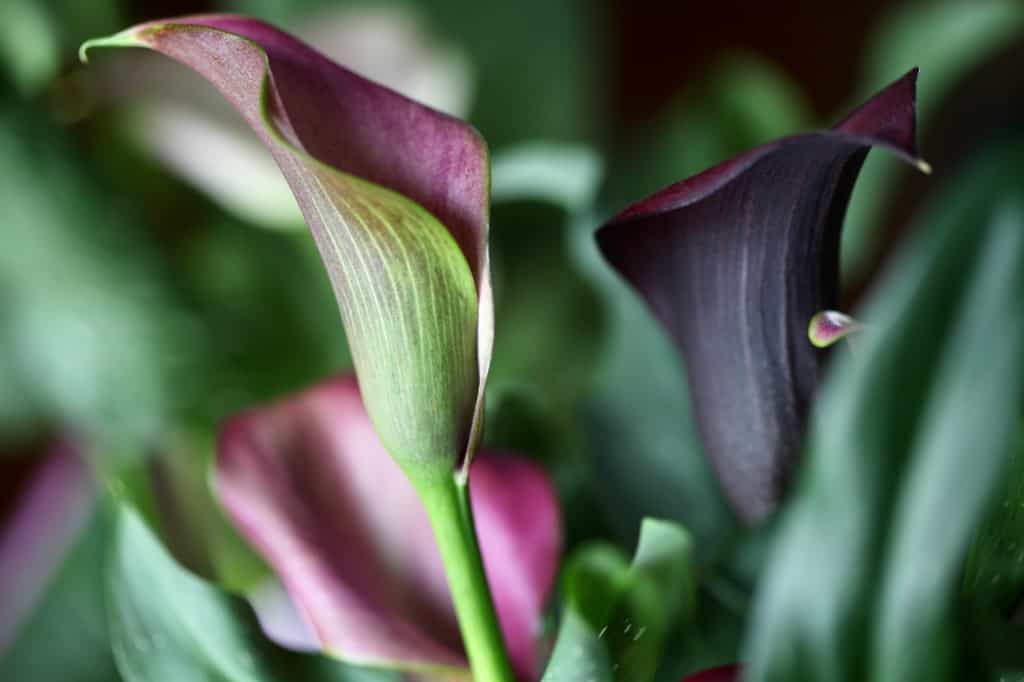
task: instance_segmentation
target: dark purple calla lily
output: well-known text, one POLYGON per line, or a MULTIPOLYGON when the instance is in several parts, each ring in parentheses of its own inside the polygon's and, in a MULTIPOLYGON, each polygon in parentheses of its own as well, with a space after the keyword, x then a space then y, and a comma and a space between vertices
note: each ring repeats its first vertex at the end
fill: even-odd
POLYGON ((822 374, 824 354, 808 340, 808 326, 815 313, 837 307, 840 230, 854 182, 870 147, 879 146, 927 171, 915 149, 915 69, 861 106, 834 129, 778 139, 664 189, 621 212, 597 233, 604 256, 640 293, 673 338, 684 358, 702 443, 735 511, 747 522, 760 521, 774 509, 784 491, 801 444, 809 402, 822 374))
MULTIPOLYGON (((370 422, 354 378, 345 377, 325 383, 270 406, 238 415, 223 426, 218 449, 217 492, 230 517, 248 540, 273 567, 322 648, 348 661, 440 673, 468 673, 441 561, 425 511, 411 484, 382 446, 370 422)), ((559 514, 552 486, 540 468, 518 457, 483 453, 471 465, 470 494, 486 572, 509 653, 521 679, 538 678, 537 638, 541 611, 556 574, 561 539, 559 514)))

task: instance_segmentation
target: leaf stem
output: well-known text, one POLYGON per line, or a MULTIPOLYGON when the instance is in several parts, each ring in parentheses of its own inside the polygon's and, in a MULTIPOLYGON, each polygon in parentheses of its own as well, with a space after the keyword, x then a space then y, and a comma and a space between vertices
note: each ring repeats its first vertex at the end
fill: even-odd
POLYGON ((505 648, 489 588, 486 580, 469 501, 468 483, 463 476, 456 474, 418 486, 437 540, 447 576, 463 640, 468 656, 474 682, 516 682, 505 648))

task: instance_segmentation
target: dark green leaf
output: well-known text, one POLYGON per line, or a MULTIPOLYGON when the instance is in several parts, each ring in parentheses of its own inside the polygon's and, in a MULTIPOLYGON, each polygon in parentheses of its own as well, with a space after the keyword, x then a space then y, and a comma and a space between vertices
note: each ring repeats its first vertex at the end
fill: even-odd
MULTIPOLYGON (((909 68, 920 67, 922 75, 918 89, 918 108, 919 130, 927 133, 942 101, 967 74, 1016 40, 1024 38, 1024 5, 1017 0, 988 0, 984 2, 949 2, 945 0, 917 0, 913 2, 891 4, 893 8, 879 18, 878 29, 869 37, 859 92, 865 96, 909 68)), ((909 171, 894 159, 881 155, 869 155, 850 203, 844 232, 841 257, 845 277, 855 277, 862 273, 878 246, 877 228, 882 222, 885 209, 899 199, 900 175, 909 171)))
POLYGON ((923 228, 897 261, 862 318, 872 327, 860 348, 837 366, 817 407, 805 470, 761 586, 748 645, 748 680, 930 680, 957 680, 961 665, 955 608, 958 582, 972 532, 997 486, 1020 410, 1024 377, 1024 227, 1019 144, 1002 145, 972 166, 947 199, 922 217, 923 228))
POLYGON ((1012 617, 1017 609, 1024 606, 1024 432, 1021 432, 1001 492, 994 501, 972 547, 964 576, 964 597, 971 609, 987 616, 1012 617))

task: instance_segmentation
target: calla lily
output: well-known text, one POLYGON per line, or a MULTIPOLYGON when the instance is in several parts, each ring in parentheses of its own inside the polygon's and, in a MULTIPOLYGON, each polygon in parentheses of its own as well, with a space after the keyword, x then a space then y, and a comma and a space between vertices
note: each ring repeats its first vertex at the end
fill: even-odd
POLYGON ((410 476, 421 482, 447 476, 460 464, 467 467, 480 434, 483 389, 491 358, 493 320, 487 244, 489 183, 486 146, 469 125, 426 107, 343 68, 296 39, 260 21, 229 15, 208 15, 150 22, 83 45, 83 52, 94 46, 135 46, 151 48, 181 62, 209 80, 253 128, 284 174, 316 241, 336 293, 366 405, 381 440, 410 476))
MULTIPOLYGON (((406 477, 384 450, 368 418, 355 379, 342 376, 275 404, 233 417, 224 426, 219 440, 216 485, 218 496, 241 533, 272 566, 309 627, 319 647, 343 659, 373 665, 444 674, 467 672, 442 563, 424 507, 406 477)), ((539 678, 538 637, 542 607, 555 579, 561 543, 559 513, 551 484, 538 466, 515 456, 485 453, 474 461, 470 478, 470 497, 486 572, 506 645, 520 680, 539 678)))
POLYGON ((838 253, 843 217, 857 174, 871 146, 881 147, 927 171, 915 150, 915 69, 868 101, 833 129, 781 138, 664 189, 622 211, 598 232, 598 242, 605 257, 640 293, 677 344, 685 363, 701 439, 733 508, 747 522, 762 520, 776 507, 790 477, 800 447, 808 407, 823 370, 825 355, 808 340, 808 326, 815 313, 836 308, 838 301, 838 253))

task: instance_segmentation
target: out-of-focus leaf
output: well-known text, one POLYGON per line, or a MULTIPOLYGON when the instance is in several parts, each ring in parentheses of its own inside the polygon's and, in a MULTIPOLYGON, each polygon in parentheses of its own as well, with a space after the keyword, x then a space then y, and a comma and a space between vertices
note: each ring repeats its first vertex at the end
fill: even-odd
MULTIPOLYGON (((875 90, 897 74, 917 65, 923 74, 918 87, 918 117, 920 131, 927 131, 945 97, 953 91, 955 85, 972 70, 1014 42, 1024 39, 1024 4, 1016 0, 986 0, 982 2, 969 2, 938 0, 916 0, 906 3, 894 3, 888 13, 881 16, 876 31, 868 40, 859 92, 862 97, 875 90)), ((899 201, 900 175, 908 171, 895 160, 878 154, 868 159, 862 171, 861 178, 851 199, 842 246, 843 275, 847 279, 861 275, 878 248, 878 233, 884 210, 894 201, 899 201)))
POLYGON ((336 302, 311 239, 305 235, 263 232, 224 217, 214 217, 199 225, 179 255, 181 287, 201 325, 194 338, 203 343, 205 353, 196 369, 178 378, 185 415, 199 433, 210 433, 223 417, 351 367, 345 334, 338 322, 336 302))
POLYGON ((495 353, 490 381, 496 391, 508 386, 531 392, 553 419, 565 421, 575 407, 591 379, 598 358, 603 321, 600 302, 593 287, 570 266, 568 215, 549 205, 516 202, 495 207, 492 228, 496 317, 495 353))
POLYGON ((0 6, 0 62, 20 91, 27 94, 34 93, 58 72, 60 60, 60 47, 56 22, 48 7, 37 0, 9 0, 0 6))
POLYGON ((1004 144, 972 166, 950 196, 922 217, 922 230, 895 263, 862 318, 874 327, 854 356, 844 358, 832 376, 815 415, 806 467, 759 590, 748 647, 748 680, 832 680, 937 681, 964 678, 956 609, 960 575, 971 537, 1003 471, 1024 395, 1024 205, 1021 195, 1020 143, 1004 144))
POLYGON ((545 201, 562 207, 570 214, 589 209, 594 200, 603 171, 601 160, 593 150, 583 146, 534 142, 507 149, 495 155, 492 168, 492 200, 496 203, 507 201, 545 201))
POLYGON ((229 523, 214 497, 209 472, 212 463, 213 447, 212 438, 207 440, 181 435, 174 438, 167 438, 162 450, 148 458, 146 467, 153 494, 160 533, 171 552, 185 567, 233 592, 247 595, 270 577, 269 568, 241 538, 229 523))
POLYGON ((813 315, 838 303, 839 240, 846 203, 863 159, 874 146, 917 164, 913 97, 917 73, 913 70, 857 108, 831 130, 791 136, 772 141, 665 188, 625 209, 605 224, 596 235, 604 257, 640 293, 676 343, 686 366, 700 440, 736 513, 750 524, 764 520, 777 506, 787 488, 802 443, 806 413, 824 367, 824 354, 807 340, 807 326, 813 315))
POLYGON ((4 239, 0 254, 0 432, 13 437, 56 425, 113 440, 138 442, 154 436, 165 424, 170 412, 171 376, 194 350, 186 341, 189 322, 167 288, 166 273, 131 213, 72 148, 62 132, 28 109, 5 108, 0 114, 0 205, 4 205, 4 239))
POLYGON ((86 42, 82 52, 96 46, 145 46, 182 62, 208 79, 247 121, 277 161, 294 192, 316 240, 336 294, 368 410, 388 451, 420 482, 446 476, 460 461, 467 465, 480 435, 483 389, 489 367, 493 330, 487 241, 489 188, 486 145, 473 128, 377 85, 336 64, 289 35, 259 21, 228 15, 210 15, 142 24, 111 37, 86 42))
MULTIPOLYGON (((105 519, 102 513, 94 508, 89 521, 51 582, 47 592, 10 648, 0 655, 0 679, 37 682, 117 682, 120 678, 116 670, 110 644, 103 600, 104 586, 103 568, 107 537, 105 519)), ((45 570, 38 567, 25 570, 45 570)))
POLYGON ((696 585, 693 571, 691 539, 686 531, 671 522, 646 519, 641 530, 639 544, 631 565, 616 548, 599 543, 583 546, 568 563, 564 580, 565 599, 563 620, 554 651, 543 678, 547 682, 597 679, 646 682, 653 678, 667 629, 678 619, 690 620, 695 603, 696 585))
POLYGON ((695 174, 716 163, 772 139, 806 129, 814 123, 810 108, 798 86, 786 73, 755 55, 733 52, 712 65, 700 84, 684 90, 667 110, 650 124, 628 135, 622 145, 613 151, 606 183, 601 196, 603 209, 614 211, 683 177, 695 174))
POLYGON ((233 682, 282 682, 299 679, 315 682, 347 682, 396 679, 392 674, 347 666, 315 656, 295 653, 279 648, 264 637, 252 611, 245 603, 223 593, 180 568, 162 547, 137 514, 128 507, 120 506, 116 512, 105 588, 113 649, 118 669, 126 682, 178 682, 192 679, 229 680, 233 682))
POLYGON ((1011 618, 1024 604, 1024 430, 1017 436, 1017 444, 1001 492, 994 500, 972 546, 964 577, 964 598, 969 608, 989 617, 1011 618))

